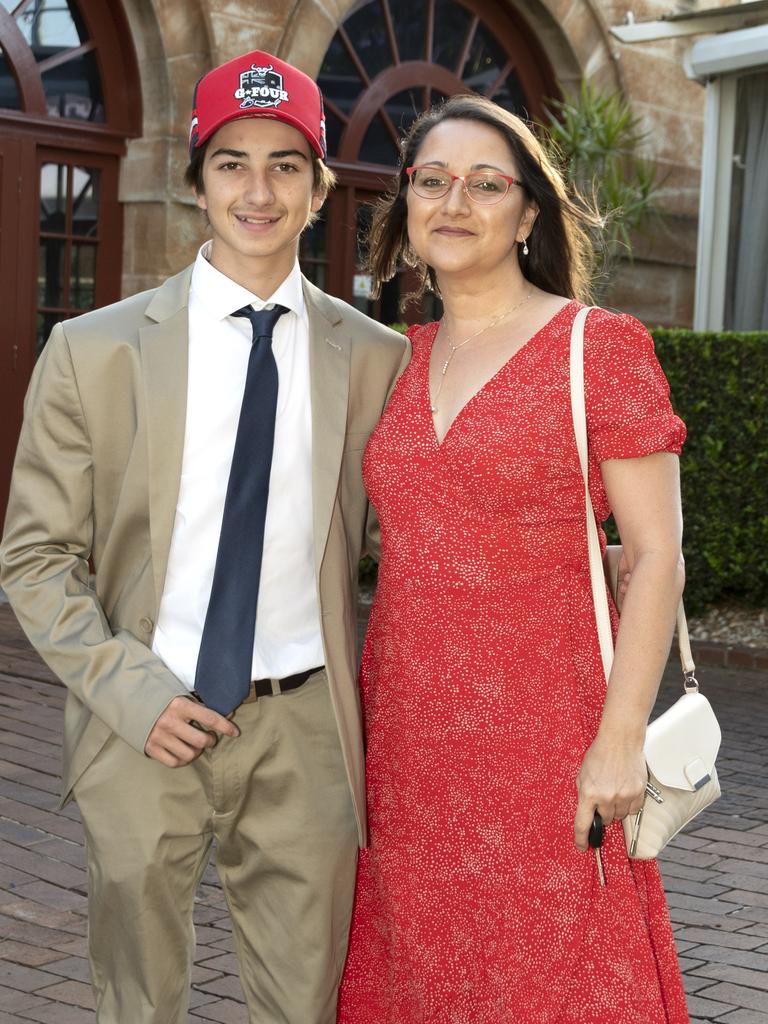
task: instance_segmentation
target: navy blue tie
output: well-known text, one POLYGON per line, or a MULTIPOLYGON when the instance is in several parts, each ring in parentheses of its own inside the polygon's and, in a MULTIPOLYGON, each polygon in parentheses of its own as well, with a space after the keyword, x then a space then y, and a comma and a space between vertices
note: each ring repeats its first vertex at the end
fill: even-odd
POLYGON ((195 692, 207 706, 223 715, 229 715, 249 693, 270 474, 273 450, 278 388, 278 372, 271 345, 274 326, 287 309, 276 304, 272 309, 256 311, 249 305, 231 315, 246 317, 251 321, 253 337, 227 490, 212 586, 196 669, 195 692))

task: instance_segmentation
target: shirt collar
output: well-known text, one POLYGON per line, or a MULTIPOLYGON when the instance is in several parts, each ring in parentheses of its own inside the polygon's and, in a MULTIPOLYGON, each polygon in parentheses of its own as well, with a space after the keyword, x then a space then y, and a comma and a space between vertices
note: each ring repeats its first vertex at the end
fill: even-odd
POLYGON ((297 259, 288 275, 271 296, 263 300, 215 268, 209 261, 211 244, 210 239, 201 246, 194 265, 190 287, 196 298, 215 319, 222 320, 238 309, 250 304, 258 311, 275 304, 281 304, 301 318, 305 310, 301 273, 297 259))

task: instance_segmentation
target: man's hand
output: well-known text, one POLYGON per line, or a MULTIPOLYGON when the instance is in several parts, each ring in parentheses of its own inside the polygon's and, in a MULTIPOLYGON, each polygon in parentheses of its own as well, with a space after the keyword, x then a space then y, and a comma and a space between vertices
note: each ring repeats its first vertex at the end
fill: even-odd
POLYGON ((173 699, 157 720, 145 744, 144 753, 168 767, 178 767, 192 763, 206 749, 214 746, 219 741, 216 734, 234 737, 240 736, 240 731, 231 721, 190 698, 180 696, 173 699))

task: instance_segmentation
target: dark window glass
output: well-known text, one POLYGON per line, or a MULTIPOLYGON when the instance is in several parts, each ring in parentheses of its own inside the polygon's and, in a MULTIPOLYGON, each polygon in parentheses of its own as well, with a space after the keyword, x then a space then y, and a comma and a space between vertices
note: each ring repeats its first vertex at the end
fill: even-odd
POLYGON ((301 267, 306 278, 313 284, 321 290, 325 290, 326 286, 326 265, 321 263, 316 264, 310 264, 301 267))
POLYGON ((359 155, 359 160, 367 163, 382 164, 388 166, 395 166, 398 156, 398 150, 390 134, 385 125, 381 115, 377 114, 371 122, 364 138, 359 155))
POLYGON ((71 171, 73 178, 72 190, 73 198, 72 221, 72 231, 74 235, 87 236, 93 236, 97 234, 97 226, 99 171, 77 167, 73 167, 71 171))
POLYGON ((513 71, 492 96, 493 101, 508 110, 520 116, 527 117, 529 113, 525 94, 519 79, 513 71))
POLYGON ((337 155, 344 126, 341 120, 332 113, 326 105, 325 111, 326 127, 326 143, 329 156, 337 155))
POLYGON ((105 118, 101 85, 95 53, 90 52, 55 67, 46 72, 42 76, 48 115, 70 119, 104 122, 105 118))
MULTIPOLYGON (((433 48, 433 62, 455 71, 473 18, 468 11, 453 0, 436 0, 433 48)), ((460 68, 457 74, 461 74, 460 68)))
POLYGON ((82 310, 94 308, 95 298, 96 244, 84 242, 72 244, 71 257, 69 293, 69 304, 70 308, 82 310))
POLYGON ((38 62, 62 51, 80 46, 88 38, 87 31, 76 7, 65 0, 34 0, 17 18, 17 24, 22 34, 32 50, 38 62))
POLYGON ((0 108, 19 110, 21 109, 21 99, 16 81, 12 73, 1 46, 0 48, 0 108))
POLYGON ((326 217, 325 207, 313 225, 304 232, 301 238, 300 253, 302 259, 323 260, 326 256, 326 217))
POLYGON ((426 4, 418 0, 388 0, 397 40, 400 62, 425 60, 426 38, 426 4))
POLYGON ((57 239, 41 239, 39 254, 38 277, 38 306, 58 308, 64 306, 64 265, 66 241, 57 239))
POLYGON ((303 233, 300 244, 299 257, 302 272, 309 280, 321 289, 325 289, 326 273, 326 212, 324 207, 315 223, 303 233))
POLYGON ((40 190, 40 230, 44 233, 54 233, 63 234, 66 230, 66 212, 67 180, 69 169, 66 165, 52 164, 46 164, 41 167, 40 190))
POLYGON ((54 326, 59 322, 67 318, 66 315, 58 312, 54 313, 43 313, 39 312, 37 316, 36 347, 36 357, 40 355, 47 341, 54 326))
POLYGON ((385 108, 393 123, 400 133, 405 134, 415 119, 424 110, 424 90, 413 88, 399 93, 389 99, 386 104, 385 108))
POLYGON ((373 208, 371 204, 366 202, 358 205, 357 210, 356 236, 357 254, 357 266, 359 270, 365 269, 368 253, 368 246, 367 241, 369 236, 373 213, 373 208))
POLYGON ((392 65, 392 55, 386 31, 386 26, 381 6, 381 0, 370 0, 372 1, 357 11, 344 23, 344 27, 368 75, 372 79, 381 72, 392 65))
POLYGON ((363 84, 340 38, 337 34, 333 39, 322 66, 318 81, 321 91, 331 99, 345 113, 349 113, 360 94, 363 84))
POLYGON ((507 61, 507 56, 504 50, 484 26, 479 25, 476 32, 462 77, 466 83, 472 90, 482 94, 494 83, 507 61))

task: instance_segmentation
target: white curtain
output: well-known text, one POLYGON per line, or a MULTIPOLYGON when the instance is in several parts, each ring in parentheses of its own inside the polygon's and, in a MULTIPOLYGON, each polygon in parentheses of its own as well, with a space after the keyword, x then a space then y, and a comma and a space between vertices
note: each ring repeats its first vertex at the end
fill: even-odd
POLYGON ((730 249, 729 284, 726 306, 726 327, 735 330, 768 330, 768 72, 744 76, 739 82, 737 98, 737 120, 734 158, 743 168, 741 202, 732 206, 732 245, 730 249))

